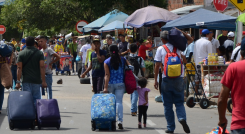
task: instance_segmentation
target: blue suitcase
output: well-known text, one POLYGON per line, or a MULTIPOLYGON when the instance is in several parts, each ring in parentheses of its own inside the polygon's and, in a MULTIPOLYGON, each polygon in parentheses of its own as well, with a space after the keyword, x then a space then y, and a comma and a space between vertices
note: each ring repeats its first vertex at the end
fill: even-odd
POLYGON ((103 130, 107 129, 115 131, 116 129, 116 98, 114 94, 96 94, 94 95, 93 95, 91 103, 91 119, 92 131, 94 131, 97 129, 103 130))
POLYGON ((12 91, 14 92, 10 92, 8 99, 8 106, 7 111, 8 115, 9 127, 12 131, 15 128, 29 128, 34 129, 35 127, 36 111, 34 106, 32 94, 30 92, 26 91, 12 91))

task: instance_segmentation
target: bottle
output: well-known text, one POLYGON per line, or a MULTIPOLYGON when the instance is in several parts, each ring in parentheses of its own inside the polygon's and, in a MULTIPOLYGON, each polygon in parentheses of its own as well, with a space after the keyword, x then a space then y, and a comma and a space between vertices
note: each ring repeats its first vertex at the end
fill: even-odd
POLYGON ((220 64, 218 62, 218 53, 215 53, 215 57, 216 65, 220 64))
POLYGON ((208 65, 211 65, 211 53, 209 53, 208 56, 208 65))

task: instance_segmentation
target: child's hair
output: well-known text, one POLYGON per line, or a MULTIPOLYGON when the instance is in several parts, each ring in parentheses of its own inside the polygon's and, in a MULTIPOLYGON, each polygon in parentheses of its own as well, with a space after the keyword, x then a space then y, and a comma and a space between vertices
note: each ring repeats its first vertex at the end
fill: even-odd
POLYGON ((137 46, 135 43, 132 43, 129 47, 130 51, 133 53, 137 52, 138 47, 137 46))
POLYGON ((141 88, 145 88, 146 87, 148 82, 146 78, 142 77, 144 78, 139 78, 138 83, 138 84, 141 88))

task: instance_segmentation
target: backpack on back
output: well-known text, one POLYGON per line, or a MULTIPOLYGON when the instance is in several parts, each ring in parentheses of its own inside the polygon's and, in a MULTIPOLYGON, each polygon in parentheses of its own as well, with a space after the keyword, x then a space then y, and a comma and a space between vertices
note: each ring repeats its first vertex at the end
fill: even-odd
POLYGON ((173 52, 170 52, 170 51, 166 45, 163 45, 163 46, 167 53, 165 57, 164 64, 164 75, 165 73, 166 77, 171 78, 176 78, 181 76, 182 72, 182 62, 178 54, 177 53, 177 48, 175 47, 173 48, 173 52))
POLYGON ((143 60, 141 58, 137 56, 135 57, 128 56, 128 60, 131 65, 134 66, 134 74, 137 76, 139 72, 140 68, 140 63, 142 62, 141 60, 143 60), (140 62, 139 64, 138 59, 139 58, 140 58, 140 62))

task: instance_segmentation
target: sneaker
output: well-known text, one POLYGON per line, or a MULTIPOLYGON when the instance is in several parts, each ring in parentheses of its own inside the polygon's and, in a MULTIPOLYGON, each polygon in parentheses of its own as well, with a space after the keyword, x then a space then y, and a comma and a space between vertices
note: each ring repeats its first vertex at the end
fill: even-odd
POLYGON ((10 92, 7 88, 5 91, 5 93, 9 93, 10 92))
POLYGON ((144 128, 146 128, 146 124, 142 124, 144 125, 144 128))
POLYGON ((118 129, 123 129, 123 127, 122 123, 118 123, 118 129))
POLYGON ((132 116, 137 116, 137 112, 133 112, 135 113, 132 113, 132 116))
POLYGON ((186 133, 190 133, 190 131, 189 127, 184 119, 183 119, 179 121, 181 125, 182 125, 184 130, 186 133))
POLYGON ((73 74, 74 75, 76 75, 75 71, 73 74))
POLYGON ((138 124, 138 128, 141 129, 142 128, 141 124, 138 124))
POLYGON ((166 130, 165 133, 169 133, 173 134, 174 132, 175 131, 166 130))

